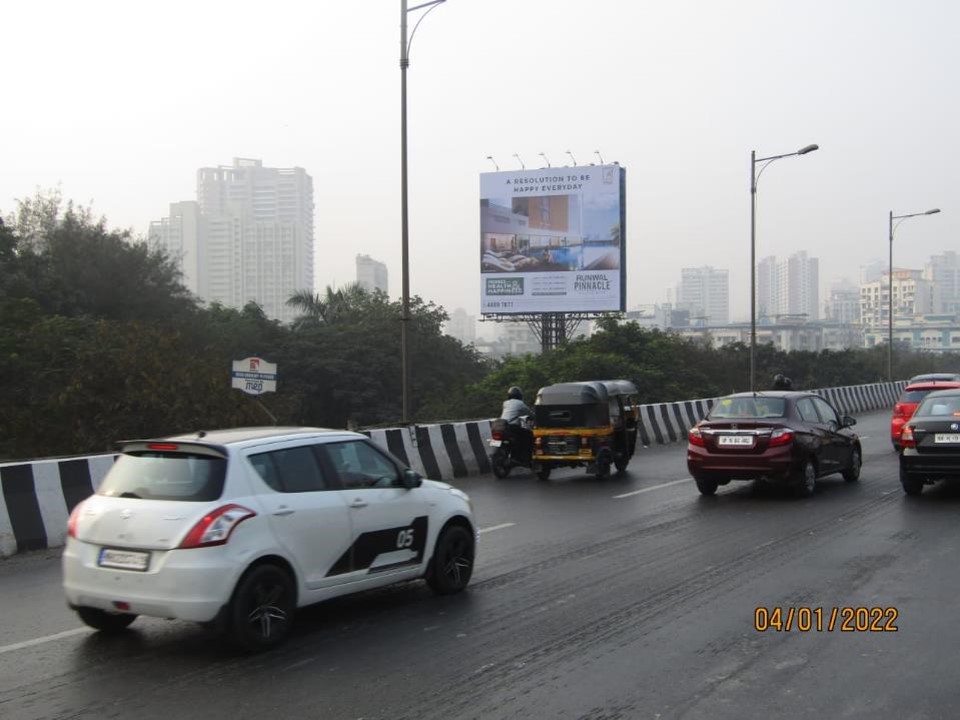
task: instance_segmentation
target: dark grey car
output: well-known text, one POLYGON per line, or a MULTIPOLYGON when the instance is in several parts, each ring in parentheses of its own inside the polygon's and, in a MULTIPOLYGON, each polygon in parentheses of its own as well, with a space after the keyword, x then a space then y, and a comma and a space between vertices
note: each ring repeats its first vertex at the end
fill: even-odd
POLYGON ((923 400, 901 434, 900 478, 905 494, 914 496, 921 494, 925 484, 931 484, 940 479, 960 478, 960 388, 931 392, 923 400))

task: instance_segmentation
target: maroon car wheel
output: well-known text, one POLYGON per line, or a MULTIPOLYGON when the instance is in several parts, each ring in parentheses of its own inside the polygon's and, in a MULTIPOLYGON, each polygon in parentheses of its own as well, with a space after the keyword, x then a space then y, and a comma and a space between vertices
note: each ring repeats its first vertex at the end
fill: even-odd
POLYGON ((704 478, 696 478, 695 481, 698 489, 700 493, 707 496, 711 496, 715 494, 719 484, 716 479, 704 478))

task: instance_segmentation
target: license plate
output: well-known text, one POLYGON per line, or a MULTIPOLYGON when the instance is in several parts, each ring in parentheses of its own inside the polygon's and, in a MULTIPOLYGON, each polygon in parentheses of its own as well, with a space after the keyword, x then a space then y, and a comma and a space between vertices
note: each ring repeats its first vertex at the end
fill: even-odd
POLYGON ((960 444, 960 433, 935 433, 934 442, 938 444, 960 444))
POLYGON ((499 440, 491 439, 488 442, 491 447, 500 447, 503 441, 499 440))
POLYGON ((754 438, 752 436, 738 435, 722 435, 718 437, 718 445, 723 446, 753 446, 754 442, 754 438))
POLYGON ((146 571, 149 565, 149 560, 150 554, 146 552, 132 551, 104 548, 100 552, 98 560, 98 565, 102 567, 139 571, 146 571))

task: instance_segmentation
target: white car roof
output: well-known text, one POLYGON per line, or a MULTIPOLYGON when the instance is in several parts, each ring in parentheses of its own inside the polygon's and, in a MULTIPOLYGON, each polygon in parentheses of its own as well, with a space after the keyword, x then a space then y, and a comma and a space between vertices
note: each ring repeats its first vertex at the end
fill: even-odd
POLYGON ((267 445, 288 440, 318 438, 327 441, 350 439, 365 439, 365 435, 350 431, 324 428, 263 426, 201 431, 162 438, 162 441, 206 444, 237 449, 267 445))

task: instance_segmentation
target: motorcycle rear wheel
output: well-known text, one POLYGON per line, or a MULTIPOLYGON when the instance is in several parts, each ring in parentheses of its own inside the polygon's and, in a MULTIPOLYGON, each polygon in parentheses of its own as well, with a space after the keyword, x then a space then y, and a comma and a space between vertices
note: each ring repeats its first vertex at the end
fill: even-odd
POLYGON ((512 469, 512 463, 509 454, 500 447, 492 455, 491 460, 492 472, 497 479, 502 479, 507 477, 512 469))

